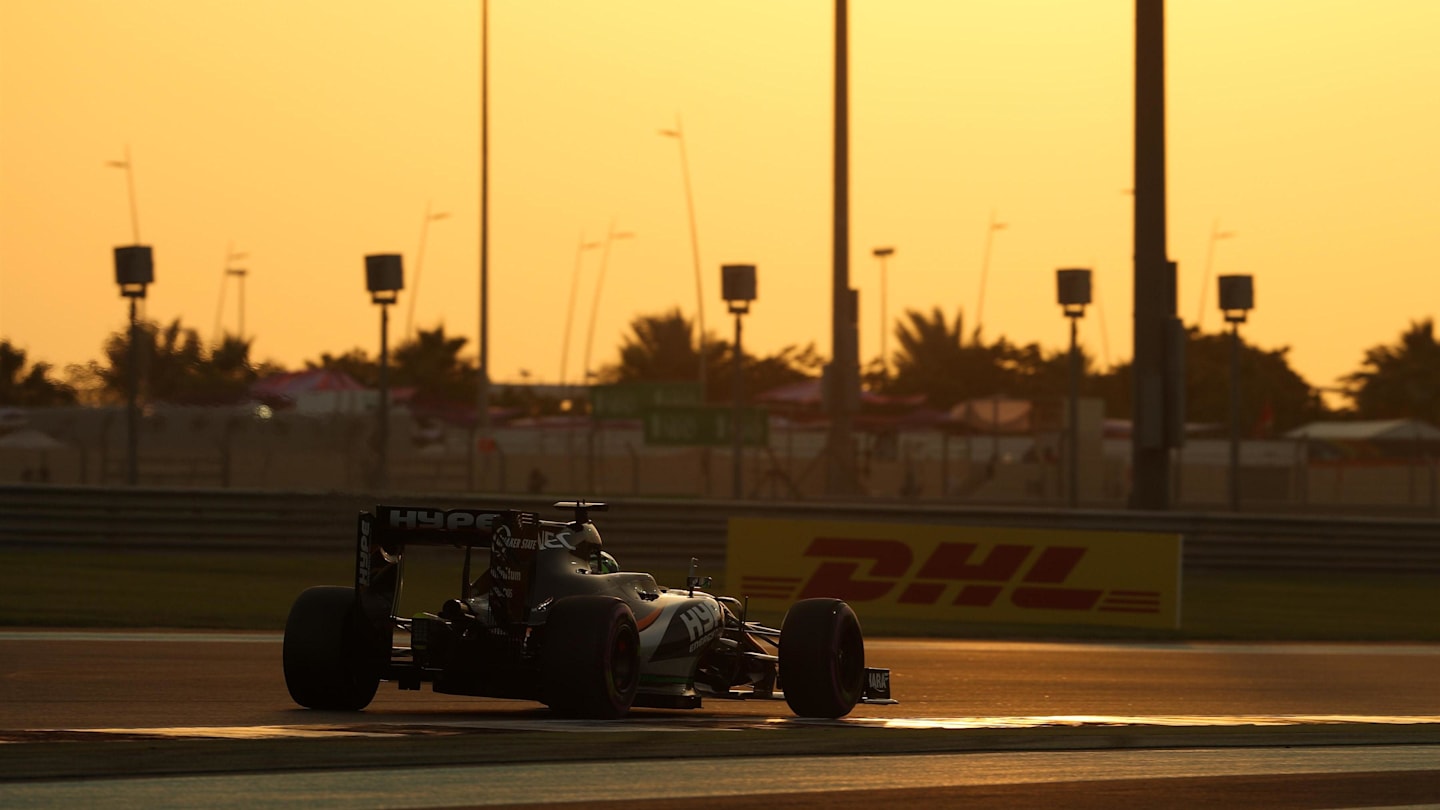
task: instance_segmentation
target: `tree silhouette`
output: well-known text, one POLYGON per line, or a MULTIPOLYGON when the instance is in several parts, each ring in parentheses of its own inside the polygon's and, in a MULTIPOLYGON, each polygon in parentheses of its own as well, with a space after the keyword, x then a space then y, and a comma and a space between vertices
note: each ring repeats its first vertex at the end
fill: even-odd
POLYGON ((1414 418, 1440 424, 1440 345, 1436 342, 1433 319, 1413 321, 1394 345, 1378 345, 1367 350, 1360 369, 1342 378, 1357 415, 1367 419, 1414 418))
MULTIPOLYGON (((1296 426, 1325 417, 1328 412, 1312 387, 1290 367, 1288 359, 1289 346, 1266 351, 1246 342, 1241 338, 1239 368, 1241 380, 1240 422, 1243 434, 1249 436, 1277 435, 1296 426)), ((1224 426, 1230 422, 1231 336, 1223 332, 1204 334, 1193 328, 1188 329, 1185 360, 1186 422, 1224 426)), ((1122 363, 1096 378, 1094 390, 1105 400, 1107 416, 1131 419, 1133 369, 1129 363, 1122 363)))
POLYGON ((615 382, 630 381, 681 381, 698 380, 699 354, 693 337, 694 331, 691 321, 677 308, 658 315, 641 315, 632 320, 629 333, 622 339, 619 364, 602 370, 602 379, 615 382))
MULTIPOLYGON (((167 325, 146 321, 137 324, 136 348, 141 397, 146 400, 188 405, 217 405, 234 404, 245 400, 250 386, 261 374, 275 370, 271 364, 257 369, 249 360, 250 341, 229 335, 212 351, 208 350, 195 329, 185 327, 178 318, 167 325)), ((131 358, 129 328, 111 334, 104 345, 105 363, 92 362, 82 373, 98 382, 102 401, 123 402, 127 396, 131 358)))
POLYGON ((414 339, 400 343, 393 352, 390 384, 394 386, 413 386, 415 390, 415 402, 423 404, 472 405, 477 399, 477 370, 473 364, 459 357, 469 338, 461 336, 447 336, 443 324, 432 330, 418 330, 414 339))
POLYGON ((329 370, 346 374, 363 386, 374 388, 378 386, 378 360, 369 357, 365 350, 357 347, 337 356, 325 351, 318 359, 304 361, 307 370, 329 370))
MULTIPOLYGON (((691 321, 677 308, 661 314, 637 316, 631 323, 630 330, 621 345, 619 363, 601 369, 598 378, 601 383, 639 382, 643 381, 698 382, 698 350, 691 321)), ((767 390, 818 375, 824 362, 812 344, 805 347, 788 346, 769 356, 759 358, 746 352, 741 359, 745 393, 750 397, 767 390)), ((728 403, 733 398, 735 346, 711 333, 706 341, 707 402, 728 403)))
POLYGON ((51 365, 47 363, 38 362, 26 368, 27 353, 5 340, 0 340, 0 405, 39 407, 74 404, 77 400, 75 388, 50 378, 51 365))
POLYGON ((1002 338, 987 346, 976 339, 968 342, 964 339, 962 314, 958 312, 952 324, 937 306, 928 316, 918 310, 907 310, 897 324, 895 334, 899 346, 894 356, 894 375, 887 392, 901 395, 924 394, 928 403, 934 407, 948 408, 963 400, 1002 393, 1016 393, 1018 350, 1002 338))

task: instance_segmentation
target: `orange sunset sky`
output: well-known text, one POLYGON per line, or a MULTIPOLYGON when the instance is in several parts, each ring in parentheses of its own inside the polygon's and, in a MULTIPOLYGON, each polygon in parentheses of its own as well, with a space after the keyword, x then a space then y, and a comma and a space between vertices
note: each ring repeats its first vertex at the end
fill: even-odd
MULTIPOLYGON (((0 335, 57 366, 93 358, 126 316, 112 279, 111 248, 132 241, 125 171, 105 165, 131 151, 141 240, 156 249, 149 315, 213 333, 228 244, 247 255, 247 325, 256 357, 293 365, 326 351, 378 347, 378 317, 363 288, 363 255, 401 251, 411 286, 426 206, 450 216, 431 223, 414 321, 472 337, 478 332, 479 0, 0 0, 0 335)), ((746 347, 759 353, 811 342, 830 354, 832 11, 829 0, 491 0, 491 371, 498 380, 556 380, 578 239, 600 240, 611 224, 636 236, 612 246, 591 367, 609 363, 632 316, 697 305, 678 143, 657 133, 682 117, 696 199, 707 329, 728 338, 732 325, 718 294, 721 263, 757 263, 760 297, 746 321, 746 347)), ((851 275, 861 294, 861 357, 876 356, 882 319, 875 245, 892 245, 888 313, 938 306, 973 323, 990 212, 1008 227, 996 232, 983 317, 986 335, 1061 348, 1068 333, 1053 293, 1056 267, 1093 266, 1099 301, 1081 324, 1081 341, 1105 363, 1131 356, 1133 0, 851 0, 851 275)), ((1213 226, 1234 236, 1214 243, 1214 273, 1253 273, 1258 302, 1244 336, 1266 349, 1289 345, 1295 369, 1318 387, 1359 366, 1365 348, 1394 340, 1410 320, 1433 316, 1440 298, 1440 3, 1436 0, 1172 0, 1168 4, 1169 254, 1180 263, 1179 315, 1195 324, 1213 226)), ((585 252, 567 371, 577 381, 601 251, 585 252)), ((392 341, 403 333, 411 291, 392 315, 392 341)), ((1204 327, 1221 328, 1211 277, 1204 327)), ((233 286, 223 316, 226 330, 238 327, 233 286)))

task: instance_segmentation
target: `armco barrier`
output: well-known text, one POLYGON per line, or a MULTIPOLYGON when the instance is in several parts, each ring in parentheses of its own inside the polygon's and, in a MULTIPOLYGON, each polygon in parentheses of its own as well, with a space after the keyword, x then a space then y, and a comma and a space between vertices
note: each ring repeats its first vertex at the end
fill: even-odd
MULTIPOLYGON (((730 517, 875 521, 953 525, 1178 533, 1185 536, 1184 561, 1187 568, 1440 572, 1440 521, 1230 514, 921 506, 897 503, 774 503, 621 498, 613 499, 611 511, 595 516, 602 533, 627 567, 680 569, 695 555, 709 571, 724 570, 727 522, 730 517)), ((356 512, 376 505, 377 497, 363 493, 304 493, 218 489, 64 487, 59 486, 0 486, 0 546, 84 545, 123 548, 166 548, 346 551, 352 542, 356 512)), ((511 507, 538 511, 548 519, 564 517, 548 505, 557 498, 397 493, 380 498, 386 503, 452 507, 511 507)))

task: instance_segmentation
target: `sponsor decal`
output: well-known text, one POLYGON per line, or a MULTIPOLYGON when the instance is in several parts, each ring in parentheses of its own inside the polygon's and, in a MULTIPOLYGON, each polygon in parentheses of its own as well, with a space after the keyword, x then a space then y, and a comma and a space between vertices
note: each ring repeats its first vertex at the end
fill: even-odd
POLYGON ((840 598, 852 604, 863 615, 909 618, 1099 624, 1162 627, 1179 626, 1180 537, 1155 534, 880 524, 733 519, 729 539, 730 578, 750 598, 783 602, 815 597, 840 598))
POLYGON ((389 527, 400 529, 424 529, 454 531, 490 529, 500 515, 494 512, 461 509, 445 510, 393 508, 387 510, 389 527))
POLYGON ((505 513, 494 526, 490 539, 491 579, 489 590, 489 605, 493 616, 504 626, 524 621, 526 616, 535 557, 540 545, 538 526, 534 518, 526 513, 505 513))
POLYGON ((886 669, 867 668, 867 682, 866 680, 867 691, 888 696, 890 691, 890 671, 886 669))
POLYGON ((539 548, 538 538, 517 535, 507 526, 502 524, 495 529, 494 536, 494 542, 498 543, 508 549, 535 550, 539 548))
POLYGON ((370 549, 371 535, 371 525, 369 519, 359 521, 358 555, 356 580, 359 587, 364 588, 369 586, 371 582, 371 553, 370 549))
POLYGON ((713 610, 706 604, 697 604, 680 613, 679 618, 689 637, 689 651, 693 652, 712 640, 718 628, 718 622, 713 610))
POLYGON ((571 531, 561 531, 557 532, 548 529, 543 531, 541 536, 542 548, 549 550, 553 550, 563 548, 572 551, 576 550, 575 546, 571 541, 571 531))

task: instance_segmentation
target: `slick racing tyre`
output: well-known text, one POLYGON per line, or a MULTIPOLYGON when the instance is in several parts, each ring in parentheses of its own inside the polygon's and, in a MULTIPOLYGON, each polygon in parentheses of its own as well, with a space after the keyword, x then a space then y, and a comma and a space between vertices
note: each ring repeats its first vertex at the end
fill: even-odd
POLYGON ((865 670, 863 637, 856 613, 844 602, 837 599, 803 599, 792 606, 783 620, 779 648, 779 684, 791 709, 797 716, 817 718, 839 718, 849 713, 862 696, 865 670))
POLYGON ((357 711, 370 704, 378 688, 379 674, 374 665, 366 660, 362 628, 355 613, 355 596, 353 588, 322 586, 306 589, 295 601, 287 618, 283 646, 283 667, 286 684, 290 694, 297 704, 311 709, 357 711))
POLYGON ((638 689, 640 672, 639 635, 631 608, 619 599, 607 596, 577 595, 560 599, 550 608, 540 657, 543 701, 558 713, 569 716, 600 719, 618 719, 627 713, 638 689))

